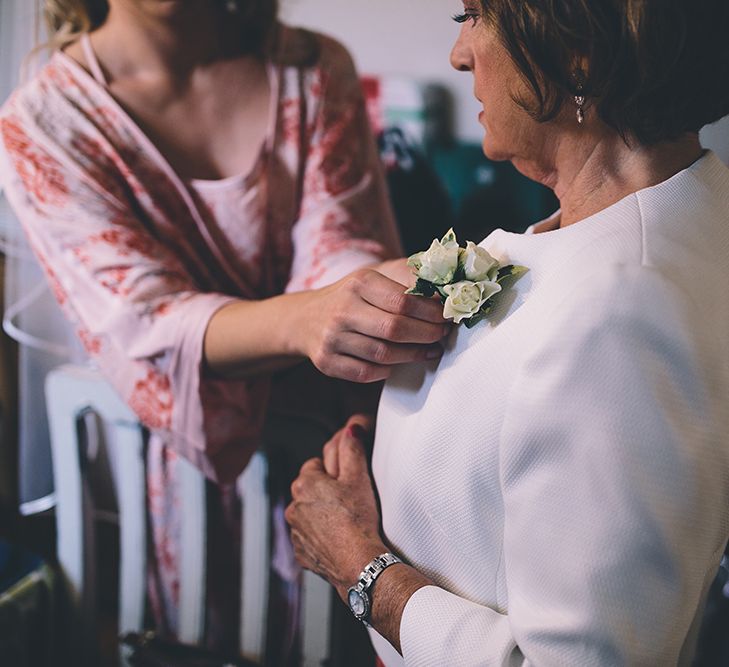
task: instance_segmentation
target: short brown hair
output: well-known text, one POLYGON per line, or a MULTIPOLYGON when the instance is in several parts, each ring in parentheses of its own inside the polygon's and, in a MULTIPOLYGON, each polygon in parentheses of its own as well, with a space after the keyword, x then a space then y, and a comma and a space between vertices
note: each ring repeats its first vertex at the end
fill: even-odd
POLYGON ((729 114, 729 0, 482 0, 484 17, 495 25, 514 62, 534 92, 537 104, 519 101, 537 120, 546 121, 555 118, 566 100, 577 94, 580 83, 588 102, 602 120, 615 129, 627 140, 634 139, 645 145, 676 139, 685 133, 692 132, 729 114), (581 58, 587 63, 587 72, 578 72, 581 58))

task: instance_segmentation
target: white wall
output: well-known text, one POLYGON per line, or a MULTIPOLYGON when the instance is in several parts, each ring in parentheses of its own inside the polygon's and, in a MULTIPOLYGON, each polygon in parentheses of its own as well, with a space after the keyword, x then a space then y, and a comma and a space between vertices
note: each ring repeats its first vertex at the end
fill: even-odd
POLYGON ((21 2, 17 0, 0 0, 0 106, 17 84, 20 70, 25 54, 29 51, 33 44, 35 21, 35 10, 33 2, 21 2))
POLYGON ((702 143, 705 147, 710 148, 715 151, 724 162, 729 165, 729 115, 718 122, 703 129, 701 136, 702 143))
MULTIPOLYGON (((392 75, 405 75, 446 85, 454 95, 456 122, 456 131, 462 138, 480 142, 483 133, 477 121, 479 106, 472 94, 472 83, 470 74, 457 72, 450 67, 448 60, 450 49, 458 31, 458 26, 450 20, 451 16, 462 11, 463 5, 459 0, 281 0, 283 20, 331 34, 346 44, 352 53, 361 73, 392 75)), ((702 132, 703 145, 715 150, 729 165, 729 117, 702 132)))
MULTIPOLYGON (((21 67, 26 55, 34 44, 35 14, 34 3, 23 0, 0 0, 0 107, 19 83, 21 67)), ((7 236, 7 231, 10 220, 9 206, 6 204, 0 190, 0 250, 5 250, 3 243, 7 236)))
POLYGON ((361 74, 402 75, 446 85, 454 95, 457 133, 464 138, 480 142, 483 134, 477 119, 480 104, 473 98, 471 74, 456 72, 449 64, 449 54, 460 27, 451 20, 452 15, 463 11, 463 3, 459 0, 281 0, 283 19, 292 24, 308 27, 330 34, 344 43, 352 53, 361 74))

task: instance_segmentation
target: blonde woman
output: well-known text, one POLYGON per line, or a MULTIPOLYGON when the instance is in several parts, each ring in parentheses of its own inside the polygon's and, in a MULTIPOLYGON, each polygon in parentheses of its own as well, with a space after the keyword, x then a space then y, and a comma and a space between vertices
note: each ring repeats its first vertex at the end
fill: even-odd
POLYGON ((398 255, 398 244, 355 72, 346 50, 326 37, 278 25, 273 1, 47 0, 46 11, 55 51, 46 68, 13 95, 0 114, 0 179, 66 314, 92 357, 149 430, 149 498, 154 546, 152 601, 160 628, 175 634, 178 601, 179 525, 176 460, 184 455, 212 479, 209 523, 219 531, 210 537, 209 627, 211 644, 233 647, 238 627, 235 542, 235 481, 258 445, 266 412, 271 372, 310 359, 325 375, 367 383, 386 378, 395 364, 438 356, 445 325, 436 304, 402 295, 402 286, 373 267, 398 255))

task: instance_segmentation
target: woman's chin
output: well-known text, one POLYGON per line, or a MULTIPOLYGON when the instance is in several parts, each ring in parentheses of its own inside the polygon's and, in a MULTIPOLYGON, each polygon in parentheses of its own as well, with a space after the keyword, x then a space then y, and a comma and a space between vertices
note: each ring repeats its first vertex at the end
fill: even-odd
POLYGON ((493 161, 505 161, 510 159, 509 153, 505 151, 503 147, 499 147, 497 143, 493 139, 491 135, 487 131, 482 143, 482 148, 483 152, 487 158, 493 161))

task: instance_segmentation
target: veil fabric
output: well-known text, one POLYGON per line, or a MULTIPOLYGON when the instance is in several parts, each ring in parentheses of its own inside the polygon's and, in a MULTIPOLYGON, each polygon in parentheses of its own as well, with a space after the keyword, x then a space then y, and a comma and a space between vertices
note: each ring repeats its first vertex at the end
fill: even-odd
MULTIPOLYGON (((47 510, 55 504, 50 444, 44 389, 45 377, 50 370, 62 363, 84 361, 85 356, 48 287, 44 275, 33 255, 17 220, 0 189, 0 250, 5 256, 3 330, 18 343, 18 472, 19 510, 23 515, 47 510)), ((42 53, 28 61, 27 56, 40 40, 37 4, 26 0, 1 0, 0 5, 0 104, 4 102, 21 80, 43 64, 42 53)), ((11 447, 15 443, 2 443, 11 447)))
POLYGON ((5 285, 5 311, 3 319, 3 330, 18 342, 18 475, 19 509, 22 514, 30 514, 47 510, 55 504, 52 463, 44 387, 46 374, 58 365, 69 362, 84 362, 85 355, 49 289, 47 282, 25 239, 19 224, 10 210, 6 200, 0 201, 0 219, 3 224, 2 250, 6 256, 5 285))

